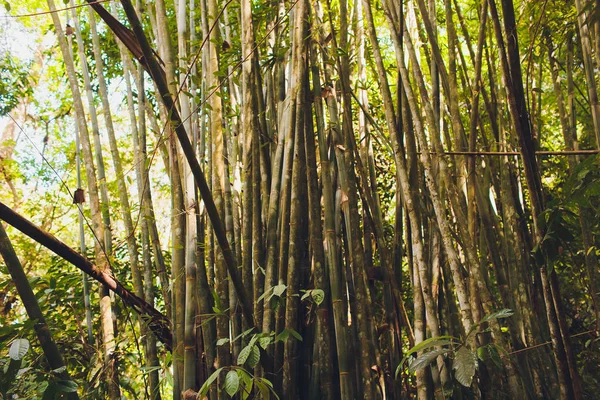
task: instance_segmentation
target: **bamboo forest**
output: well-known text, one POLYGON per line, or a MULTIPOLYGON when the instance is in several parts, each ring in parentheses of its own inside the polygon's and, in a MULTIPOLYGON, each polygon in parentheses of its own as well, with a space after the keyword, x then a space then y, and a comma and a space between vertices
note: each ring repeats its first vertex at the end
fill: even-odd
POLYGON ((2 0, 0 6, 0 399, 323 399, 600 399, 600 0, 2 0))

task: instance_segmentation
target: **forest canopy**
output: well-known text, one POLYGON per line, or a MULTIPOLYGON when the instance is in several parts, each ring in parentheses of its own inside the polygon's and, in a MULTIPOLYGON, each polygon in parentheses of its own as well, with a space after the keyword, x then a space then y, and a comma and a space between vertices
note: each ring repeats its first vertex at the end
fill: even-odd
POLYGON ((0 399, 228 399, 595 399, 600 391, 600 217, 600 107, 597 90, 600 78, 600 2, 589 0, 545 1, 521 0, 95 0, 7 0, 0 14, 0 399))

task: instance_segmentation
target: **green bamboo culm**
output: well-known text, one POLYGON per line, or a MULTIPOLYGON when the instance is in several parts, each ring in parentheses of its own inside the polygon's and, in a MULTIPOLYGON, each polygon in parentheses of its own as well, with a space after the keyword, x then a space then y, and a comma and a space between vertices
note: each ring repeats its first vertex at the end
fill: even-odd
MULTIPOLYGON (((56 375, 62 380, 67 381, 72 380, 67 370, 62 356, 56 344, 53 340, 49 329, 36 298, 25 273, 9 238, 2 224, 0 224, 0 254, 4 260, 9 273, 25 308, 28 316, 34 323, 34 329, 51 370, 56 371, 56 370, 63 371, 56 375)), ((79 399, 77 392, 72 392, 67 395, 67 399, 74 400, 79 399)))

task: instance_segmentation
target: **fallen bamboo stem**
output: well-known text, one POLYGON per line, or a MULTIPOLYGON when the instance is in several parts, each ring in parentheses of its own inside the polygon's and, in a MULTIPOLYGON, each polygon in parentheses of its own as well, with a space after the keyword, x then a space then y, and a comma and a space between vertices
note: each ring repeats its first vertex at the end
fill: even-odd
POLYGON ((99 282, 105 285, 122 299, 125 304, 139 313, 141 317, 145 319, 149 327, 156 336, 170 352, 172 347, 172 337, 169 319, 145 301, 132 293, 110 274, 102 270, 73 249, 50 234, 39 228, 0 201, 0 219, 4 221, 75 266, 99 282))

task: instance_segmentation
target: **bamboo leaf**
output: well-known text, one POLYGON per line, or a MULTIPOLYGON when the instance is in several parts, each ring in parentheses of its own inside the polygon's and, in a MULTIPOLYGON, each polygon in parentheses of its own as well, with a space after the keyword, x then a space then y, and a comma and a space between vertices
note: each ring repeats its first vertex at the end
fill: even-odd
POLYGON ((225 377, 224 388, 227 394, 231 397, 232 397, 238 392, 240 384, 240 379, 236 371, 232 370, 230 370, 225 377))
POLYGON ((477 359, 475 354, 467 348, 463 346, 456 352, 453 365, 453 370, 455 370, 455 377, 457 381, 461 384, 466 387, 470 387, 475 373, 477 363, 477 359))
POLYGON ((273 291, 273 287, 268 288, 270 289, 265 290, 263 294, 257 299, 257 303, 259 303, 261 301, 268 295, 273 291))
POLYGON ((280 298, 287 288, 287 286, 283 284, 278 284, 280 285, 276 285, 273 289, 273 296, 277 296, 280 298))

